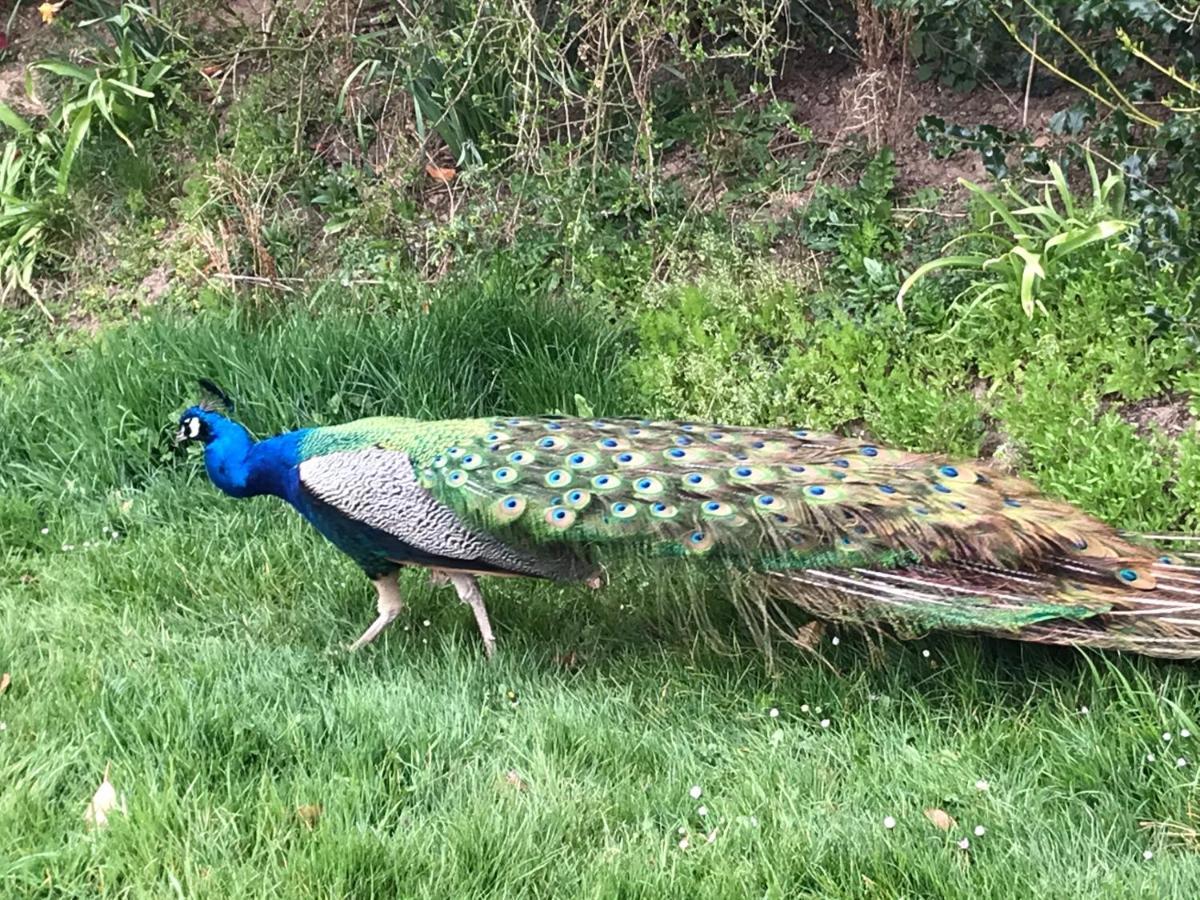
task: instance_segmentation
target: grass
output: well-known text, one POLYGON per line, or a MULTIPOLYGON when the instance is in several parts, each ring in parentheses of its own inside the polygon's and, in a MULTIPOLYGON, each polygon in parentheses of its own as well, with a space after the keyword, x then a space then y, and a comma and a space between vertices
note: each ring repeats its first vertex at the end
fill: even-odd
MULTIPOLYGON (((174 454, 166 439, 197 375, 215 375, 241 399, 240 413, 259 432, 383 411, 431 416, 560 409, 575 413, 579 395, 601 415, 639 409, 625 335, 591 314, 513 294, 501 263, 494 274, 401 300, 315 298, 264 320, 242 310, 154 317, 109 330, 68 354, 28 348, 5 359, 0 379, 0 669, 13 677, 0 702, 0 881, 3 897, 695 897, 949 897, 1197 895, 1197 754, 1200 683, 1190 666, 951 637, 897 645, 846 632, 815 655, 786 654, 771 673, 747 642, 721 654, 687 631, 643 584, 618 585, 602 594, 520 582, 488 585, 502 652, 485 664, 468 612, 414 572, 403 581, 411 609, 376 645, 353 657, 342 649, 373 617, 372 592, 356 569, 276 502, 223 499, 207 483, 195 457, 174 454), (85 830, 83 812, 107 765, 129 811, 101 834, 85 830), (922 813, 943 808, 957 824, 941 832, 922 813)), ((914 413, 900 420, 866 410, 868 423, 920 439, 918 391, 927 375, 916 368, 892 390, 914 413)), ((1033 386, 1031 408, 1004 421, 1025 425, 1030 446, 1054 445, 1064 424, 1033 386)), ((1082 489, 1071 460, 1034 462, 1068 494, 1082 489)), ((810 340, 811 354, 842 353, 828 333, 810 340)), ((1102 419, 1079 425, 1081 437, 1115 433, 1102 419)), ((1171 512, 1163 497, 1144 508, 1171 512)))

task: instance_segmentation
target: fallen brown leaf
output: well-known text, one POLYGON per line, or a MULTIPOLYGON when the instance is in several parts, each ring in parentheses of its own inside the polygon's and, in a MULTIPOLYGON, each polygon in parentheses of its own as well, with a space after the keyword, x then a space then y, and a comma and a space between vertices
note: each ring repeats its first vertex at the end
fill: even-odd
POLYGON ((309 831, 313 830, 320 818, 323 812, 323 807, 319 804, 305 804, 296 807, 295 811, 298 819, 302 822, 309 831))
POLYGON ((11 674, 5 671, 0 677, 0 695, 4 694, 10 685, 11 681, 11 674))
POLYGON ((43 2, 38 8, 43 24, 47 25, 53 23, 58 13, 65 4, 66 0, 62 0, 62 2, 57 3, 43 2))
POLYGON ((950 830, 956 826, 956 820, 943 810, 936 808, 929 808, 924 810, 925 817, 936 827, 941 830, 946 831, 950 830))
POLYGON ((515 770, 509 769, 505 775, 505 782, 510 786, 520 792, 524 792, 528 790, 528 785, 515 770))
POLYGON ((425 167, 426 174, 433 180, 447 185, 456 178, 457 173, 456 169, 447 167, 438 167, 430 164, 425 167))
POLYGON ((124 795, 119 798, 115 789, 109 778, 110 766, 106 764, 103 778, 84 814, 85 821, 88 826, 96 828, 102 828, 108 825, 110 813, 119 812, 123 815, 128 815, 124 795))
POLYGON ((802 626, 797 627, 794 634, 791 638, 792 643, 802 650, 814 650, 820 642, 824 629, 824 623, 815 620, 802 626))

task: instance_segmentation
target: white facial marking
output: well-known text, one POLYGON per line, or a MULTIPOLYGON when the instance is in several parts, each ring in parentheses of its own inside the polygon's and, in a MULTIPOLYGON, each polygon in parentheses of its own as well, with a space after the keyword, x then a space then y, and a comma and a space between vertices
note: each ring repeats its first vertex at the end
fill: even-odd
POLYGON ((187 421, 187 425, 189 438, 194 439, 198 438, 200 431, 200 419, 193 417, 187 421))

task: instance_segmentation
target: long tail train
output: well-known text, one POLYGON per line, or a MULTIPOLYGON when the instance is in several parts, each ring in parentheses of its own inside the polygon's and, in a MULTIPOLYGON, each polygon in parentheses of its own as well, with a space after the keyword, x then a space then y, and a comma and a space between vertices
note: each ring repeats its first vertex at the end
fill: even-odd
POLYGON ((1127 651, 1158 657, 1182 659, 1200 657, 1200 568, 1186 563, 1182 555, 1144 559, 1145 548, 1129 545, 1130 553, 1121 572, 1128 576, 1140 568, 1138 591, 1114 582, 1111 569, 1082 564, 1079 560, 1054 556, 1038 567, 1012 568, 965 562, 920 564, 900 569, 855 568, 832 570, 816 569, 768 573, 761 579, 765 594, 824 619, 873 626, 886 626, 903 636, 936 629, 963 632, 1049 644, 1127 651))

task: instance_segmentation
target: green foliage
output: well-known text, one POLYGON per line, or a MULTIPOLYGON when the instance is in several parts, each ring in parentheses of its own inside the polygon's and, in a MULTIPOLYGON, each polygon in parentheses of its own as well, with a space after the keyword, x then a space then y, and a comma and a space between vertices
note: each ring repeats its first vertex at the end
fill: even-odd
POLYGON ((905 9, 917 17, 910 47, 921 81, 936 77, 945 85, 965 92, 992 78, 1007 86, 1021 85, 1028 71, 1028 52, 1014 39, 1016 33, 1028 43, 1036 33, 1038 55, 1071 76, 1082 76, 1090 70, 1081 48, 1105 71, 1130 75, 1140 74, 1135 60, 1113 36, 1122 29, 1138 40, 1169 50, 1182 70, 1195 63, 1185 15, 1173 14, 1168 5, 1131 0, 1088 0, 1080 3, 1059 1, 1035 4, 1030 0, 964 0, 955 3, 942 0, 875 0, 879 7, 905 9))
POLYGON ((900 235, 895 223, 890 195, 895 187, 896 171, 894 153, 886 148, 867 163, 856 186, 849 188, 824 184, 818 186, 803 213, 803 239, 808 246, 816 250, 837 251, 827 273, 838 289, 837 308, 853 316, 860 316, 890 299, 899 281, 893 260, 900 243, 900 235))
POLYGON ((787 351, 786 343, 768 336, 792 335, 803 323, 795 287, 769 274, 745 285, 724 277, 718 272, 698 284, 669 288, 658 292, 638 319, 638 334, 641 351, 631 368, 641 396, 655 399, 655 415, 685 415, 700 419, 724 416, 736 422, 777 421, 780 413, 777 370, 787 351), (711 406, 720 403, 720 414, 711 406))
MULTIPOLYGON (((124 4, 117 13, 105 20, 115 37, 115 46, 97 45, 93 68, 87 69, 61 59, 44 59, 30 64, 30 70, 44 72, 64 79, 66 84, 51 119, 66 136, 63 152, 64 159, 71 160, 86 137, 94 116, 103 120, 131 151, 136 151, 131 136, 148 127, 156 127, 160 109, 169 106, 175 87, 172 79, 177 77, 172 60, 163 58, 146 59, 135 50, 135 34, 131 27, 141 13, 139 7, 124 4)), ((66 177, 64 173, 62 183, 65 188, 66 177)))
MULTIPOLYGON (((180 31, 181 23, 171 0, 150 0, 149 4, 139 4, 118 0, 72 0, 72 11, 80 15, 79 27, 94 33, 103 30, 104 35, 93 37, 94 45, 118 48, 128 48, 147 64, 155 64, 164 57, 194 49, 180 31)), ((203 12, 205 6, 213 7, 212 0, 200 0, 191 6, 197 12, 203 12)))
POLYGON ((361 204, 358 186, 352 175, 344 170, 331 170, 322 174, 318 181, 315 192, 308 201, 320 209, 326 217, 323 230, 326 235, 336 234, 350 226, 361 204))
MULTIPOLYGON (((342 85, 341 94, 378 94, 384 86, 400 85, 412 99, 417 140, 424 147, 436 133, 460 166, 513 159, 536 167, 544 147, 552 142, 571 147, 572 162, 586 164, 594 175, 602 158, 653 166, 662 136, 671 130, 659 104, 685 115, 722 91, 729 71, 739 70, 741 81, 764 85, 809 28, 803 19, 793 20, 783 7, 762 9, 722 0, 689 0, 684 4, 639 0, 615 6, 567 0, 541 5, 535 14, 503 6, 457 2, 429 3, 391 13, 362 43, 361 60, 342 85), (670 97, 688 96, 684 108, 671 103, 670 97)), ((358 130, 372 130, 375 116, 358 115, 358 130)))
MULTIPOLYGON (((1192 268, 1200 245, 1200 228, 1192 211, 1200 191, 1200 79, 1193 64, 1191 79, 1170 68, 1163 71, 1174 88, 1163 104, 1173 113, 1144 137, 1136 140, 1130 133, 1129 117, 1119 111, 1098 130, 1098 139, 1114 144, 1118 151, 1126 154, 1122 164, 1131 181, 1130 206, 1139 216, 1133 235, 1139 250, 1157 265, 1183 271, 1192 268)), ((1153 61, 1140 49, 1127 45, 1149 61, 1153 61)))
POLYGON ((1091 157, 1087 158, 1092 193, 1086 206, 1076 200, 1059 165, 1050 162, 1051 183, 1045 184, 1042 199, 1030 201, 1010 185, 1006 185, 1004 198, 968 181, 961 180, 974 196, 987 217, 981 229, 957 236, 946 247, 966 241, 983 245, 984 251, 957 255, 946 255, 921 265, 905 281, 895 298, 901 307, 906 293, 925 276, 940 269, 961 268, 980 272, 967 291, 969 309, 994 295, 1018 299, 1027 317, 1032 317, 1036 308, 1046 312, 1036 293, 1043 281, 1055 279, 1065 257, 1098 242, 1104 242, 1124 231, 1130 223, 1119 218, 1124 210, 1125 185, 1122 173, 1113 171, 1101 182, 1091 157), (999 279, 981 277, 992 270, 999 273, 999 279))
POLYGON ((916 137, 930 144, 931 155, 936 159, 947 158, 965 149, 973 149, 978 151, 986 171, 996 179, 1007 178, 1009 171, 1005 149, 1019 138, 990 125, 965 126, 947 123, 940 116, 926 115, 919 120, 915 129, 916 137))
POLYGON ((818 185, 811 202, 804 210, 804 240, 807 245, 818 250, 834 250, 841 244, 847 233, 853 231, 863 220, 879 224, 890 220, 891 208, 889 197, 895 182, 895 166, 894 153, 889 149, 884 149, 868 163, 855 187, 849 188, 823 183, 818 185))
MULTIPOLYGON (((59 180, 63 161, 54 159, 56 146, 45 134, 32 137, 32 129, 26 125, 21 139, 7 141, 0 156, 0 302, 17 289, 36 297, 33 281, 35 269, 47 256, 53 253, 56 240, 70 228, 59 180)), ((4 106, 7 116, 0 117, 11 126, 15 115, 4 106)))
POLYGON ((0 301, 17 288, 36 298, 35 273, 49 258, 66 255, 61 246, 74 230, 68 212, 67 193, 79 152, 96 120, 102 121, 133 151, 132 136, 143 128, 157 123, 158 107, 168 104, 173 91, 173 63, 163 59, 149 59, 138 53, 134 37, 142 9, 131 4, 105 20, 116 40, 114 48, 102 43, 96 49, 96 66, 88 70, 62 59, 45 59, 31 64, 28 70, 43 72, 65 80, 66 86, 46 125, 28 122, 6 105, 0 102, 0 124, 16 134, 5 143, 0 163, 0 301))
POLYGON ((297 132, 302 133, 305 126, 304 110, 295 108, 284 100, 297 76, 288 69, 268 71, 250 79, 229 108, 219 144, 229 167, 243 180, 253 178, 261 182, 291 181, 310 168, 312 156, 307 147, 296 147, 297 132))

